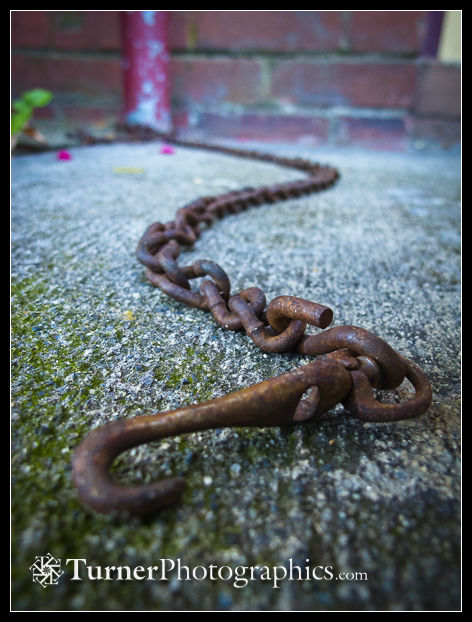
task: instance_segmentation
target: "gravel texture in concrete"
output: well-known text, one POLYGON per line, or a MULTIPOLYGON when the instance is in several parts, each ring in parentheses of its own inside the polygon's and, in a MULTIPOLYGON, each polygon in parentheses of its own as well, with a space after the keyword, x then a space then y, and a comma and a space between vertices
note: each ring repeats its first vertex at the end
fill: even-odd
MULTIPOLYGON (((250 286, 261 286, 269 299, 285 293, 322 302, 335 310, 334 325, 354 324, 372 331, 425 370, 433 386, 433 406, 419 418, 396 423, 363 423, 347 415, 341 405, 314 423, 273 429, 223 429, 186 435, 135 448, 119 458, 113 470, 120 481, 140 483, 180 473, 188 484, 181 503, 150 519, 120 519, 96 514, 82 506, 71 481, 70 458, 79 441, 95 426, 120 418, 175 408, 226 394, 309 362, 299 355, 262 353, 244 334, 225 331, 208 314, 179 304, 148 284, 134 254, 137 241, 150 222, 173 220, 177 208, 199 196, 298 178, 302 174, 272 165, 178 146, 173 154, 161 155, 158 144, 116 145, 71 149, 72 160, 59 162, 53 153, 12 158, 12 609, 17 610, 454 610, 460 607, 460 163, 456 154, 377 153, 350 149, 336 151, 263 144, 263 150, 308 157, 338 167, 342 176, 335 187, 319 194, 251 209, 215 223, 182 258, 183 265, 203 257, 217 262, 230 274, 233 293, 250 286), (61 560, 63 574, 56 585, 40 586, 29 570, 36 557, 49 554, 61 560), (164 582, 158 570, 152 578, 105 576, 105 566, 157 567, 166 560, 177 565, 164 582), (74 580, 73 561, 78 557, 81 580, 74 580), (177 573, 178 560, 192 575, 177 573)), ((405 400, 411 389, 406 382, 384 399, 405 400)))

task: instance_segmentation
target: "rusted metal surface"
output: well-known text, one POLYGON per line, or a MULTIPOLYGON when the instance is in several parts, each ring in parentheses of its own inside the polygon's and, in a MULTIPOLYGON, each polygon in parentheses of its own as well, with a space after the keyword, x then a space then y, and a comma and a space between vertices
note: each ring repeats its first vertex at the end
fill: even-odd
MULTIPOLYGON (((267 305, 264 292, 256 286, 231 295, 231 280, 219 265, 209 260, 199 260, 188 266, 179 266, 180 245, 192 246, 202 233, 201 225, 210 226, 216 219, 263 203, 280 201, 323 190, 335 183, 339 176, 336 169, 297 158, 287 158, 201 143, 191 143, 166 136, 166 141, 270 162, 304 171, 308 179, 258 188, 245 188, 214 197, 202 197, 179 209, 173 222, 153 223, 147 228, 137 246, 137 258, 145 265, 148 280, 175 300, 210 313, 219 325, 230 330, 242 330, 265 352, 293 352, 320 358, 298 369, 218 399, 176 410, 117 421, 95 429, 76 450, 73 460, 73 478, 83 501, 96 511, 135 514, 145 514, 175 503, 183 491, 184 483, 180 477, 145 486, 122 486, 114 483, 109 473, 110 466, 119 454, 135 446, 169 436, 215 428, 242 426, 275 426, 306 421, 322 415, 341 402, 350 414, 366 421, 394 421, 418 416, 426 411, 432 400, 431 387, 425 374, 413 363, 405 359, 379 337, 360 327, 352 326, 337 326, 324 330, 332 323, 333 311, 324 305, 292 296, 278 296, 267 305), (376 399, 372 389, 390 390, 397 387, 406 379, 414 386, 415 394, 406 402, 385 405, 376 399), (315 334, 305 334, 307 324, 323 330, 315 334), (191 281, 202 277, 199 290, 191 288, 191 281)), ((144 130, 151 136, 156 137, 156 131, 144 130)))
POLYGON ((216 428, 246 426, 278 426, 320 416, 348 396, 352 383, 350 374, 340 363, 327 359, 314 362, 290 372, 217 399, 164 413, 160 413, 119 420, 93 430, 76 450, 73 460, 73 478, 83 501, 96 511, 138 514, 145 514, 176 502, 185 485, 182 479, 169 479, 145 486, 127 487, 114 484, 107 470, 119 454, 137 445, 180 434, 216 428), (300 399, 310 387, 316 387, 316 401, 309 403, 300 399))

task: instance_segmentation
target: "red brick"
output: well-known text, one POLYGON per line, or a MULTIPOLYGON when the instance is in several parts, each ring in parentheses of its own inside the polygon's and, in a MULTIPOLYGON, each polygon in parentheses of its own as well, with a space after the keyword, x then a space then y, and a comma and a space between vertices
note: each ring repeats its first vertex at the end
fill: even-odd
POLYGON ((233 59, 211 60, 194 58, 190 60, 174 58, 171 63, 171 75, 172 95, 173 99, 177 104, 186 103, 192 104, 193 102, 211 104, 226 102, 233 102, 243 104, 250 104, 261 100, 261 68, 258 61, 247 59, 233 59))
POLYGON ((189 111, 185 110, 178 110, 174 109, 171 111, 172 119, 172 127, 176 130, 185 129, 189 127, 190 120, 189 119, 189 111))
POLYGON ((226 115, 214 113, 204 113, 200 115, 195 129, 202 131, 205 135, 242 140, 274 140, 282 141, 301 140, 316 143, 327 142, 329 133, 329 120, 325 118, 310 117, 301 115, 292 115, 288 116, 275 114, 255 113, 244 113, 240 115, 226 115))
POLYGON ((17 54, 12 56, 12 91, 15 96, 27 89, 39 87, 48 89, 53 92, 79 92, 92 95, 114 96, 122 91, 122 76, 121 61, 117 59, 110 59, 86 57, 52 57, 40 55, 17 54))
POLYGON ((93 105, 88 98, 82 102, 80 98, 76 98, 74 105, 63 104, 62 102, 54 101, 45 108, 39 108, 34 111, 34 120, 45 120, 56 119, 62 122, 67 121, 76 121, 80 123, 95 124, 95 123, 116 122, 121 115, 124 122, 123 106, 121 100, 117 99, 114 105, 110 105, 104 106, 100 101, 100 105, 93 105))
POLYGON ((173 49, 206 50, 232 50, 236 51, 249 50, 296 51, 334 51, 340 48, 342 32, 342 12, 336 11, 188 11, 186 12, 171 12, 170 25, 170 44, 173 49))
MULTIPOLYGON (((80 100, 77 105, 71 106, 65 106, 61 108, 62 117, 69 121, 75 121, 90 124, 112 123, 117 121, 124 110, 118 105, 114 107, 107 108, 100 106, 80 105, 80 100)), ((122 119, 124 122, 124 115, 122 115, 122 119)))
POLYGON ((443 147, 448 148, 461 142, 461 124, 459 120, 433 119, 423 119, 413 117, 408 119, 409 131, 414 139, 432 140, 440 143, 443 147))
POLYGON ((51 102, 50 104, 44 107, 39 107, 34 110, 34 119, 49 120, 53 119, 57 119, 57 107, 53 106, 51 102))
POLYGON ((421 49, 426 27, 427 11, 352 11, 349 17, 348 36, 350 48, 354 51, 360 52, 418 53, 421 49))
POLYGON ((108 50, 120 50, 122 45, 120 11, 52 11, 48 13, 52 24, 52 45, 57 49, 68 49, 93 51, 108 50))
POLYGON ((168 27, 169 47, 172 49, 194 49, 195 45, 195 41, 192 37, 192 30, 194 27, 194 20, 192 16, 194 12, 171 11, 168 22, 168 27))
POLYGON ((416 101, 415 110, 416 114, 421 117, 459 118, 461 114, 461 67, 453 65, 443 65, 438 63, 434 63, 421 68, 416 101))
POLYGON ((272 85, 272 96, 289 103, 324 106, 343 105, 370 107, 409 108, 413 102, 416 77, 416 67, 409 63, 372 63, 368 64, 360 63, 301 62, 291 61, 280 61, 274 66, 272 85))
POLYGON ((50 43, 50 26, 47 12, 43 11, 12 11, 11 16, 11 45, 12 49, 18 48, 41 47, 47 47, 50 43))
POLYGON ((104 50, 120 51, 122 43, 120 16, 120 11, 13 11, 11 21, 12 43, 12 49, 30 47, 42 48, 49 47, 57 49, 97 51, 104 50))
POLYGON ((338 120, 337 127, 337 135, 334 141, 338 144, 355 144, 361 146, 368 147, 380 150, 405 150, 408 144, 408 139, 404 119, 398 118, 385 119, 381 118, 347 117, 342 117, 338 120))

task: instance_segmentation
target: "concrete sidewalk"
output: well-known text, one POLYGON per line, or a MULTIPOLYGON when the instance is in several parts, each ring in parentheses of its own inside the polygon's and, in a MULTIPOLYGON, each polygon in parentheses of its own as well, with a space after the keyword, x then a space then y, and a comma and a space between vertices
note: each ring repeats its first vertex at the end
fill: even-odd
MULTIPOLYGON (((218 262, 230 276, 233 293, 250 286, 261 286, 269 299, 287 293, 329 305, 335 312, 334 325, 354 324, 372 331, 425 370, 433 386, 434 404, 418 419, 388 424, 366 424, 347 416, 340 406, 319 421, 289 428, 218 430, 178 437, 132 450, 118 460, 114 471, 122 481, 139 483, 181 473, 189 484, 181 504, 151 519, 122 521, 92 513, 81 505, 70 477, 71 452, 91 428, 114 419, 170 409, 216 397, 289 370, 309 360, 293 355, 263 354, 243 333, 224 332, 209 315, 174 302, 148 284, 134 253, 138 240, 150 222, 173 220, 177 208, 199 196, 298 178, 301 174, 272 165, 180 147, 171 155, 161 155, 157 144, 115 145, 72 149, 72 161, 57 161, 53 153, 12 158, 12 414, 13 610, 454 610, 460 608, 460 162, 457 155, 302 149, 281 145, 261 146, 263 150, 303 156, 338 167, 342 177, 334 188, 316 195, 252 209, 214 224, 182 258, 184 265, 203 257, 218 262), (72 581, 71 558, 83 558, 92 566, 153 566, 166 557, 191 567, 273 565, 332 566, 334 574, 359 571, 368 574, 368 580, 284 580, 278 586, 257 576, 239 589, 228 579, 183 581, 171 573, 168 581, 91 581, 82 569, 83 581, 72 581), (49 554, 61 559, 65 573, 56 587, 34 584, 29 568, 37 556, 49 554)), ((406 382, 393 396, 402 399, 410 391, 406 382)))

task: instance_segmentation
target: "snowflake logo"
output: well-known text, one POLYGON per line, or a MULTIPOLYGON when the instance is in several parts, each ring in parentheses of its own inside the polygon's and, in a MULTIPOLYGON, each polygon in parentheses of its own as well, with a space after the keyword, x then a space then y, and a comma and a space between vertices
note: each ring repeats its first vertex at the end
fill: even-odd
POLYGON ((49 585, 57 585, 59 579, 64 573, 61 568, 61 559, 56 559, 49 553, 44 556, 36 556, 34 562, 29 568, 33 576, 33 582, 38 582, 44 589, 49 585))

